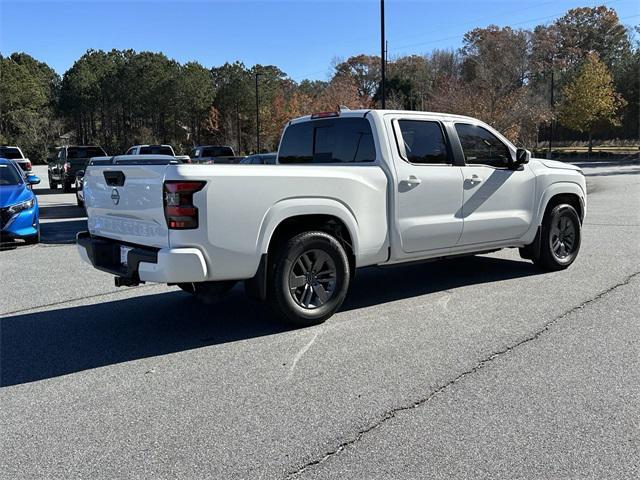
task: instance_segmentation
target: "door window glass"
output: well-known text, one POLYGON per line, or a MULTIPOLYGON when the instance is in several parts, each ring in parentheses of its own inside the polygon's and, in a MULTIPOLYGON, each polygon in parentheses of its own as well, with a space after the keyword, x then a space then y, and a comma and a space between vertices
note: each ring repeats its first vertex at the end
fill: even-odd
POLYGON ((406 160, 412 163, 421 164, 450 164, 446 143, 442 129, 439 123, 432 121, 410 120, 401 120, 398 122, 402 138, 403 144, 406 155, 406 160))
POLYGON ((489 131, 481 127, 468 124, 456 124, 455 127, 461 144, 465 159, 466 164, 474 164, 487 165, 499 168, 505 168, 509 166, 511 155, 508 147, 489 131))

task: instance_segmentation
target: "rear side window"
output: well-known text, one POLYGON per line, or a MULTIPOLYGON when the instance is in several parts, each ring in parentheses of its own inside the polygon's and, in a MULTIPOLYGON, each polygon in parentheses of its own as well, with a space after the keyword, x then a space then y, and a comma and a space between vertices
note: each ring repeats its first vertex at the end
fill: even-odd
POLYGON ((99 147, 69 147, 67 150, 67 158, 72 159, 81 159, 95 157, 106 156, 106 153, 99 147))
POLYGON ((140 154, 168 155, 173 156, 174 154, 170 147, 160 146, 149 146, 145 147, 140 147, 140 154))
MULTIPOLYGON (((450 164, 447 147, 443 131, 441 125, 437 122, 432 121, 410 120, 399 120, 398 123, 402 138, 404 150, 406 154, 406 158, 410 163, 423 164, 450 164)), ((401 153, 402 155, 402 148, 400 148, 401 153)))
POLYGON ((233 150, 229 147, 210 147, 202 149, 202 157, 206 157, 233 156, 233 150))
POLYGON ((468 124, 456 124, 455 126, 463 151, 466 164, 475 164, 486 165, 499 168, 505 168, 509 166, 511 155, 508 147, 489 131, 481 127, 468 124))
POLYGON ((22 159, 23 157, 21 153, 17 148, 7 147, 0 147, 0 158, 13 159, 22 159))
POLYGON ((290 125, 285 131, 278 155, 278 163, 299 163, 306 164, 370 162, 375 161, 375 149, 370 123, 365 118, 340 118, 335 119, 318 120, 290 125))

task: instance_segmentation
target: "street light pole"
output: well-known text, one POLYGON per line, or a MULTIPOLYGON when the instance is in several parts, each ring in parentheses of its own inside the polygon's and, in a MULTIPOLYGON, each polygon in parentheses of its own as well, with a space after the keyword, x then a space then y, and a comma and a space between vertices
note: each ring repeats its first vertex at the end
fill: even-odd
POLYGON ((260 153, 260 127, 259 104, 259 98, 258 77, 262 74, 256 71, 255 78, 255 86, 256 108, 256 133, 257 149, 256 153, 260 153))
POLYGON ((386 54, 385 50, 385 22, 384 17, 385 11, 384 4, 384 0, 381 0, 380 8, 381 30, 381 89, 380 87, 381 95, 381 105, 382 109, 385 109, 386 100, 385 87, 386 54))
MULTIPOLYGON (((550 104, 551 114, 553 115, 554 111, 554 70, 552 65, 550 81, 550 104)), ((548 153, 547 158, 552 158, 552 145, 554 133, 554 126, 553 124, 554 120, 552 116, 550 123, 549 134, 548 153)))

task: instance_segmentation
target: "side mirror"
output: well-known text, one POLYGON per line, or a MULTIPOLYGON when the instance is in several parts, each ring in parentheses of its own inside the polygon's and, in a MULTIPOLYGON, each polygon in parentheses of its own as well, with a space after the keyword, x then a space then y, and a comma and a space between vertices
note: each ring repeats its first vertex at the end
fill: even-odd
POLYGON ((27 175, 26 179, 28 184, 30 185, 34 185, 39 184, 41 180, 40 179, 38 176, 34 175, 27 175))
POLYGON ((529 163, 531 156, 531 152, 528 150, 520 148, 518 148, 516 152, 515 167, 529 163))

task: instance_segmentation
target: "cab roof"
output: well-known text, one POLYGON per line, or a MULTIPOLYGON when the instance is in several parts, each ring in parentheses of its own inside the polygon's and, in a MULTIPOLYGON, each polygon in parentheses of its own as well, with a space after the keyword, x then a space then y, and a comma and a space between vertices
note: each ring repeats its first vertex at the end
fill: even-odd
POLYGON ((313 120, 318 120, 328 118, 354 118, 352 117, 362 118, 370 114, 381 116, 390 114, 393 115, 422 115, 426 117, 438 117, 444 120, 461 120, 478 122, 478 120, 474 118, 460 115, 436 112, 404 110, 360 109, 352 110, 348 109, 342 109, 335 112, 338 115, 326 117, 314 117, 315 114, 307 115, 290 120, 290 124, 298 123, 313 120))

